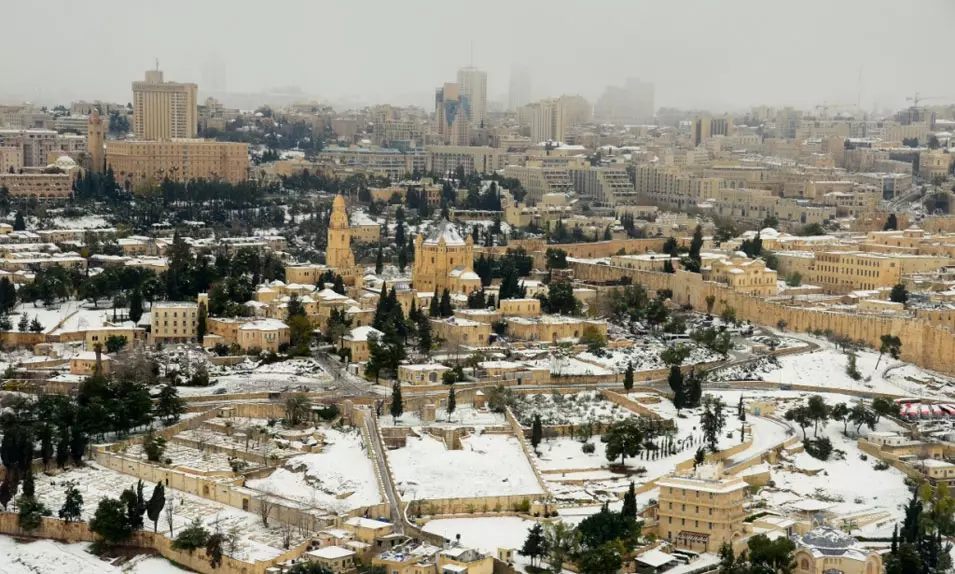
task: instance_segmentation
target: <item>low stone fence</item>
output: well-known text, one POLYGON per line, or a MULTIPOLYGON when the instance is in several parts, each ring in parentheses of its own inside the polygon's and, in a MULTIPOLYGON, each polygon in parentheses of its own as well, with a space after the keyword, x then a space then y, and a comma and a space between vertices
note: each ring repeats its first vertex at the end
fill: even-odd
POLYGON ((550 497, 550 492, 537 465, 530 446, 527 442, 524 433, 524 429, 514 415, 509 407, 505 407, 505 418, 510 425, 513 432, 517 438, 525 455, 534 473, 539 485, 546 496, 550 497))
MULTIPOLYGON (((216 568, 212 567, 206 554, 202 548, 192 552, 180 551, 172 549, 172 541, 162 534, 145 531, 136 531, 124 545, 155 552, 176 564, 202 574, 265 574, 266 569, 272 566, 300 556, 308 549, 309 541, 299 545, 274 558, 264 561, 245 562, 222 555, 222 563, 216 568)), ((0 533, 13 536, 29 538, 52 539, 67 542, 91 542, 97 540, 98 536, 91 532, 87 524, 82 522, 67 523, 58 519, 50 518, 42 518, 40 527, 30 532, 24 532, 19 527, 17 514, 0 511, 0 533)))

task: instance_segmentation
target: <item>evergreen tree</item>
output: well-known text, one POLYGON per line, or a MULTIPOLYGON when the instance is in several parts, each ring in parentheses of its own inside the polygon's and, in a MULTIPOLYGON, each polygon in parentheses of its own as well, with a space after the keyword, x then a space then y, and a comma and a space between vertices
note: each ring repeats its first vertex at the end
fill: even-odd
POLYGON ((36 314, 30 323, 29 328, 30 332, 37 333, 42 333, 44 328, 40 322, 36 314))
POLYGON ((64 502, 58 513, 59 518, 68 523, 81 519, 83 500, 83 496, 77 489, 74 482, 70 481, 66 483, 66 493, 64 502))
POLYGON ((13 226, 13 231, 22 231, 26 230, 26 226, 24 217, 22 211, 18 211, 16 214, 13 226))
POLYGON ((430 354, 431 348, 433 342, 432 339, 430 323, 430 319, 422 314, 419 314, 418 329, 418 351, 426 355, 430 354))
POLYGON ((27 332, 30 324, 28 316, 26 313, 22 313, 20 319, 18 323, 18 330, 21 332, 27 332))
POLYGON ((375 271, 375 275, 381 275, 383 268, 383 248, 380 244, 376 254, 375 271))
POLYGON ((205 303, 200 303, 198 307, 198 311, 196 331, 196 338, 200 345, 202 344, 207 328, 206 321, 207 323, 207 311, 205 303))
POLYGON ((143 313, 143 299, 141 291, 138 288, 133 290, 129 302, 129 309, 128 313, 130 321, 138 323, 143 313))
POLYGON ((35 485, 34 476, 32 470, 28 467, 23 481, 22 488, 23 496, 31 498, 35 497, 35 485))
POLYGON ((439 315, 442 317, 451 317, 453 314, 453 309, 450 296, 450 293, 448 289, 444 289, 441 298, 439 309, 439 315))
POLYGON ((542 422, 539 414, 535 414, 532 425, 531 443, 536 452, 536 450, 542 440, 543 436, 542 422))
POLYGON ((165 505, 165 490, 162 482, 157 483, 147 504, 147 515, 150 520, 154 522, 154 533, 157 532, 158 526, 158 521, 161 515, 161 512, 165 505))
POLYGON ((548 553, 548 546, 541 523, 535 522, 533 526, 529 529, 527 537, 518 553, 522 555, 530 558, 533 567, 535 560, 539 560, 548 553))
POLYGON ((637 515, 637 506, 634 482, 631 480, 628 491, 625 495, 623 501, 623 505, 621 511, 624 517, 630 517, 636 519, 637 515))
POLYGON ((670 388, 673 393, 673 403, 679 414, 680 410, 686 406, 683 383, 683 375, 680 367, 676 365, 671 365, 668 377, 668 383, 670 388))
POLYGON ((393 385, 392 390, 392 396, 390 408, 390 412, 394 422, 403 415, 403 402, 400 384, 397 380, 393 385))
POLYGON ((133 530, 126 513, 126 505, 119 500, 106 497, 100 500, 95 514, 89 525, 89 530, 101 536, 107 543, 117 543, 129 539, 132 534, 133 530))
POLYGON ((450 387, 448 396, 447 405, 448 420, 450 423, 451 416, 456 409, 456 402, 455 391, 453 386, 450 387))
POLYGON ((624 382, 623 380, 624 389, 629 392, 633 388, 634 382, 634 370, 633 365, 631 360, 628 364, 624 374, 624 382))
POLYGON ((429 311, 429 317, 435 318, 440 317, 440 299, 438 293, 437 287, 436 287, 432 298, 430 302, 429 311))
POLYGON ((167 424, 177 422, 182 414, 186 412, 186 405, 184 400, 178 395, 178 391, 174 386, 167 384, 162 387, 159 394, 158 401, 155 407, 155 416, 165 420, 167 424))

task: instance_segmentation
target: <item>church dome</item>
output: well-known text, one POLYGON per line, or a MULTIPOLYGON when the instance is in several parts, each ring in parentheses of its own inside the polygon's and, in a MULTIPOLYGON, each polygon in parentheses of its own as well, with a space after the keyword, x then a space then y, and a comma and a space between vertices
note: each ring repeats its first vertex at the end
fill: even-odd
POLYGON ((808 546, 820 549, 830 549, 835 550, 851 548, 857 544, 856 540, 850 536, 834 528, 828 527, 822 527, 811 530, 802 537, 802 543, 808 546))
POLYGON ((60 157, 54 162, 53 166, 65 171, 69 171, 76 168, 76 163, 73 159, 65 155, 60 157))

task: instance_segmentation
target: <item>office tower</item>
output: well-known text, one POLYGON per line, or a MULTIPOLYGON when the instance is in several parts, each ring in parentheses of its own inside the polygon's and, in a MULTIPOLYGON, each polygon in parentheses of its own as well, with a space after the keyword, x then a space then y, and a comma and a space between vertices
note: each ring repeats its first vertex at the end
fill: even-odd
POLYGON ((467 97, 461 94, 459 85, 455 83, 447 83, 442 87, 437 89, 435 97, 435 113, 436 131, 442 142, 448 145, 463 146, 470 145, 471 108, 470 101, 467 97))
POLYGON ((715 136, 730 136, 733 129, 733 117, 714 118, 709 116, 698 116, 694 118, 692 127, 693 131, 692 135, 694 146, 698 146, 705 141, 715 136))
POLYGON ((565 136, 565 127, 563 115, 563 107, 559 99, 546 99, 529 105, 530 111, 529 118, 531 139, 534 144, 549 141, 563 141, 565 136))
POLYGON ((139 138, 153 140, 196 137, 198 116, 197 109, 197 96, 198 86, 193 83, 163 82, 163 72, 158 69, 146 71, 145 81, 132 83, 134 114, 133 126, 135 135, 139 138))
POLYGON ((530 93, 531 91, 529 71, 523 67, 512 68, 511 73, 509 91, 509 111, 517 111, 531 100, 530 93))
POLYGON ((615 86, 608 86, 595 105, 594 114, 597 119, 605 121, 628 122, 644 122, 651 121, 654 117, 654 84, 634 78, 628 78, 623 87, 615 86))
POLYGON ((457 82, 462 96, 467 98, 470 102, 471 108, 471 123, 472 127, 479 128, 483 126, 487 116, 487 73, 480 69, 470 66, 459 69, 457 73, 457 82))

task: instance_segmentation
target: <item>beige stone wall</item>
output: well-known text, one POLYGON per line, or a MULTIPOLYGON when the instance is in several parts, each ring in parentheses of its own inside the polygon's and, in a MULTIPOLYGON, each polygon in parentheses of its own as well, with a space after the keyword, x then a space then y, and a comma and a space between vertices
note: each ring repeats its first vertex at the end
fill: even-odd
POLYGON ((903 339, 902 359, 924 368, 955 375, 955 334, 950 330, 919 319, 865 315, 854 315, 818 309, 788 307, 778 303, 763 300, 757 297, 735 292, 719 284, 704 282, 698 274, 679 272, 672 274, 644 272, 573 262, 572 266, 578 279, 597 282, 615 281, 625 276, 631 277, 635 283, 643 284, 651 293, 661 289, 672 289, 674 303, 691 305, 696 309, 706 310, 706 296, 715 296, 714 313, 720 313, 726 306, 735 309, 738 318, 760 324, 774 326, 785 320, 786 330, 797 332, 829 330, 839 335, 862 341, 874 348, 879 347, 881 334, 892 333, 903 339))

